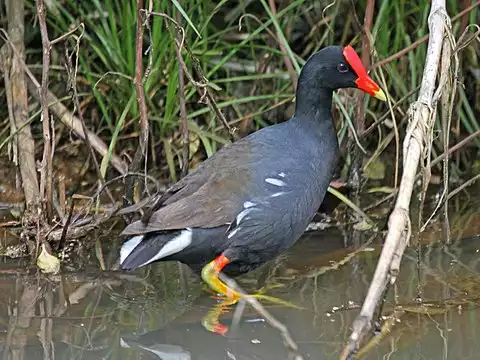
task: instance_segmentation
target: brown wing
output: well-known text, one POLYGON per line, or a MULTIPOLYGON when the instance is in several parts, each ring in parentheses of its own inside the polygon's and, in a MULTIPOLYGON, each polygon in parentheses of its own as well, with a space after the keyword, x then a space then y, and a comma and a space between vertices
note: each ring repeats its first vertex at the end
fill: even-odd
POLYGON ((133 235, 156 231, 200 227, 206 228, 224 225, 232 221, 243 208, 243 200, 247 193, 248 186, 251 181, 251 173, 246 165, 235 166, 235 164, 248 164, 250 149, 247 141, 239 140, 234 147, 234 151, 228 147, 203 163, 189 175, 174 185, 168 190, 163 202, 164 206, 154 213, 147 224, 137 221, 127 226, 121 235, 133 235))

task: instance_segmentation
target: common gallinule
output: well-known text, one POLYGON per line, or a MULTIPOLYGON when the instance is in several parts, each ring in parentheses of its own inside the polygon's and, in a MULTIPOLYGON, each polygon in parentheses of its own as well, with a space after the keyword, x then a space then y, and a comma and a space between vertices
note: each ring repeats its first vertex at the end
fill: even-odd
POLYGON ((359 57, 352 47, 329 46, 311 56, 301 71, 296 92, 296 104, 295 115, 288 121, 262 129, 221 149, 169 189, 161 198, 162 207, 155 211, 148 222, 136 221, 126 227, 122 234, 130 237, 122 245, 120 253, 120 265, 122 269, 135 269, 156 261, 177 260, 186 264, 201 275, 204 281, 215 291, 231 298, 238 298, 238 294, 221 281, 218 276, 221 271, 231 276, 245 273, 274 258, 292 245, 302 234, 320 206, 328 187, 335 166, 338 149, 337 138, 332 119, 331 109, 333 90, 340 88, 358 88, 381 100, 385 100, 385 94, 368 75, 359 57))

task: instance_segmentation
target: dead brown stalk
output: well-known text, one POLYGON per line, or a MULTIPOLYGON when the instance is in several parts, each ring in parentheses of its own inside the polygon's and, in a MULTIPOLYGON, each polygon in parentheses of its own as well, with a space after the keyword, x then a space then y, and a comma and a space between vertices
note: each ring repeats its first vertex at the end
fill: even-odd
POLYGON ((40 171, 40 192, 41 200, 45 207, 46 220, 49 224, 52 220, 53 186, 53 166, 52 139, 50 131, 50 118, 47 100, 50 60, 50 52, 51 46, 48 34, 46 22, 46 14, 45 5, 43 0, 37 0, 37 13, 39 22, 42 41, 43 60, 42 69, 42 81, 40 91, 42 113, 41 118, 43 126, 43 140, 44 144, 42 161, 40 171))
POLYGON ((403 103, 411 96, 418 92, 420 88, 420 86, 419 86, 414 89, 411 90, 400 99, 392 105, 391 109, 390 109, 377 120, 372 124, 363 132, 362 136, 364 137, 369 134, 378 126, 384 121, 391 116, 391 111, 395 110, 395 109, 403 103))
MULTIPOLYGON (((208 80, 205 76, 199 61, 190 50, 188 43, 184 36, 185 32, 182 26, 175 20, 166 14, 155 12, 150 12, 150 15, 156 16, 160 16, 172 23, 180 34, 182 34, 181 41, 179 42, 180 48, 184 48, 187 52, 192 61, 194 71, 198 79, 194 79, 182 57, 179 58, 180 64, 183 67, 185 75, 188 79, 195 87, 200 96, 199 102, 202 103, 207 104, 224 127, 228 132, 232 141, 236 141, 236 127, 232 128, 219 108, 216 102, 216 100, 209 87, 208 80)), ((176 36, 173 41, 178 41, 176 36)))
MULTIPOLYGON (((425 35, 407 47, 401 50, 385 59, 381 60, 374 64, 372 68, 380 67, 400 58, 409 52, 413 50, 423 43, 429 39, 429 35, 425 35)), ((476 1, 476 2, 466 8, 454 16, 451 20, 452 23, 463 18, 467 14, 480 5, 480 1, 476 1)))
MULTIPOLYGON (((65 105, 52 93, 48 90, 47 95, 47 100, 49 108, 55 116, 57 116, 66 126, 74 131, 80 138, 85 139, 86 133, 95 150, 102 156, 107 156, 108 148, 104 142, 94 133, 89 130, 84 133, 81 123, 79 118, 73 115, 65 105)), ((26 65, 23 59, 11 40, 9 34, 2 29, 0 29, 0 36, 6 43, 12 51, 14 55, 19 62, 19 67, 21 67, 27 77, 28 82, 27 85, 29 93, 40 102, 40 94, 37 90, 41 87, 40 83, 26 65)), ((125 174, 127 171, 127 166, 124 161, 114 154, 112 154, 110 161, 113 167, 121 174, 125 174)), ((26 126, 24 124, 16 130, 18 131, 26 126)), ((83 24, 81 24, 76 28, 81 28, 83 31, 83 24)), ((32 165, 31 170, 36 168, 32 165)), ((54 39, 52 43, 57 42, 54 39)), ((65 36, 62 34, 61 38, 65 36)), ((38 193, 36 198, 38 200, 38 193)), ((36 181, 35 184, 38 186, 36 181)))
MULTIPOLYGON (((183 148, 182 151, 182 163, 181 176, 183 177, 187 175, 189 168, 189 160, 190 156, 189 151, 189 134, 187 114, 185 97, 184 90, 185 87, 184 70, 183 66, 181 66, 182 56, 182 49, 180 46, 183 37, 181 33, 177 31, 177 41, 175 41, 175 50, 177 58, 178 64, 178 80, 179 86, 178 91, 178 95, 180 111, 181 127, 183 148)), ((176 19, 179 24, 181 23, 181 14, 177 11, 176 15, 176 19)))
MULTIPOLYGON (((90 141, 89 134, 87 130, 83 116, 83 111, 80 105, 79 100, 76 83, 79 54, 79 44, 82 37, 77 37, 75 43, 75 52, 70 52, 67 46, 65 49, 65 54, 67 63, 68 85, 72 92, 72 98, 74 105, 74 112, 77 111, 81 127, 84 135, 84 140, 91 157, 93 161, 95 170, 97 174, 100 185, 104 185, 105 181, 100 169, 100 167, 94 150, 90 141), (75 54, 75 65, 73 64, 72 59, 75 54)), ((115 200, 107 187, 106 192, 113 205, 115 204, 115 200)))
POLYGON ((280 332, 285 346, 288 350, 292 352, 293 358, 296 360, 303 360, 303 357, 297 353, 298 349, 298 346, 291 335, 286 325, 282 323, 271 314, 258 300, 253 297, 246 294, 240 286, 231 278, 220 272, 220 278, 229 288, 233 289, 242 295, 241 299, 243 300, 253 307, 267 322, 271 326, 280 332))
POLYGON ((434 93, 436 84, 438 66, 440 59, 447 16, 445 6, 445 0, 433 0, 429 20, 430 35, 424 71, 418 101, 411 105, 409 124, 404 142, 403 172, 396 203, 393 211, 389 218, 388 230, 382 251, 371 283, 360 312, 353 323, 350 337, 341 355, 340 359, 344 360, 351 357, 359 347, 371 327, 371 323, 376 308, 388 283, 394 283, 398 274, 401 259, 411 235, 411 228, 409 214, 409 208, 415 181, 416 172, 428 140, 429 125, 435 113, 434 93))
MULTIPOLYGON (((282 40, 282 38, 278 32, 277 31, 277 35, 276 39, 279 45, 281 51, 283 55, 284 62, 290 77, 294 90, 296 89, 297 85, 297 75, 294 68, 290 58, 289 58, 287 50, 285 45, 282 40)), ((274 0, 268 0, 268 3, 271 11, 274 16, 276 16, 277 12, 276 5, 274 0)))
POLYGON ((25 81, 23 64, 25 56, 24 52, 24 3, 13 0, 8 0, 7 5, 8 30, 9 36, 3 29, 2 32, 9 41, 2 49, 1 60, 4 76, 10 122, 10 130, 11 134, 16 134, 13 142, 13 161, 19 167, 24 194, 28 212, 34 215, 38 204, 39 196, 39 192, 35 159, 35 146, 28 120, 28 110, 27 91, 25 81))
MULTIPOLYGON (((148 17, 148 13, 143 10, 144 0, 136 0, 136 39, 135 62, 135 74, 134 81, 136 89, 136 95, 139 110, 140 122, 139 146, 136 151, 130 167, 129 171, 134 172, 138 172, 140 169, 144 160, 146 165, 149 129, 147 110, 145 100, 144 85, 143 81, 144 77, 143 66, 143 30, 144 24, 143 15, 146 14, 146 21, 149 21, 148 17)), ((138 188, 140 183, 133 178, 128 178, 126 185, 126 200, 131 203, 133 202, 134 189, 138 188)))
MULTIPOLYGON (((177 60, 179 61, 179 66, 183 68, 183 73, 187 78, 195 87, 200 96, 199 102, 207 104, 221 122, 229 134, 232 141, 236 140, 236 128, 232 128, 219 108, 213 95, 208 85, 208 81, 204 74, 199 61, 193 54, 190 49, 185 38, 185 32, 183 27, 174 19, 167 14, 149 11, 141 8, 141 12, 146 13, 147 18, 150 16, 160 16, 172 23, 173 23, 177 31, 177 36, 174 37, 175 46, 178 50, 177 60), (198 80, 193 77, 185 63, 181 54, 182 49, 186 50, 192 61, 194 70, 197 76, 198 80)), ((158 196, 157 199, 143 216, 141 221, 147 223, 153 213, 161 204, 159 202, 162 196, 158 196)), ((166 21, 166 25, 168 29, 168 24, 166 21)))
MULTIPOLYGON (((375 0, 368 0, 367 3, 364 18, 361 37, 362 39, 362 43, 361 60, 367 70, 370 66, 370 50, 371 46, 370 41, 370 36, 373 19, 373 15, 375 4, 375 0)), ((362 165, 363 155, 358 147, 354 146, 355 142, 353 139, 350 139, 351 146, 353 147, 352 162, 350 166, 348 177, 348 183, 351 185, 355 192, 355 198, 358 198, 358 194, 360 189, 360 172, 362 165)), ((355 120, 355 130, 358 135, 361 136, 365 129, 365 93, 360 91, 356 93, 355 120)))

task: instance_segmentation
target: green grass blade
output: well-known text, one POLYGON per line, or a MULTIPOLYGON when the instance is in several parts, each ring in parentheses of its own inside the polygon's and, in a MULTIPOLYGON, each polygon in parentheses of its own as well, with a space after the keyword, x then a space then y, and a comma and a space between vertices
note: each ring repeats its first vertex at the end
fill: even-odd
POLYGON ((107 153, 103 158, 101 164, 100 171, 104 179, 105 177, 107 168, 110 161, 111 156, 114 152, 119 133, 123 127, 124 122, 127 115, 135 99, 135 93, 132 91, 132 95, 124 110, 121 115, 116 124, 116 126, 111 139, 107 153))
POLYGON ((199 31, 198 31, 189 17, 177 0, 171 0, 174 5, 179 12, 180 12, 182 16, 192 28, 198 36, 200 38, 202 38, 199 31))
POLYGON ((297 74, 300 74, 301 68, 297 60, 297 59, 288 43, 283 31, 280 26, 278 22, 277 18, 271 11, 269 7, 266 3, 265 0, 261 0, 261 2, 273 23, 278 35, 280 38, 279 40, 282 42, 293 65, 297 74))
POLYGON ((354 211, 367 221, 370 225, 375 226, 375 222, 362 210, 354 203, 340 192, 334 188, 332 187, 328 187, 328 192, 329 192, 340 200, 348 206, 354 211))

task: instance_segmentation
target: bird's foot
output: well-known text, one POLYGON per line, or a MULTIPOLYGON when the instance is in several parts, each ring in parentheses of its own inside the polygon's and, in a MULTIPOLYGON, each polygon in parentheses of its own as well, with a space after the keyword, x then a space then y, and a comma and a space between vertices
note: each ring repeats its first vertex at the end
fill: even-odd
POLYGON ((202 270, 201 277, 213 291, 227 299, 230 305, 234 304, 242 298, 250 297, 259 300, 265 300, 280 305, 296 308, 302 308, 294 304, 271 296, 263 294, 262 291, 251 295, 247 294, 243 294, 231 288, 219 278, 219 274, 224 267, 231 261, 223 255, 221 255, 214 260, 206 265, 202 270))

